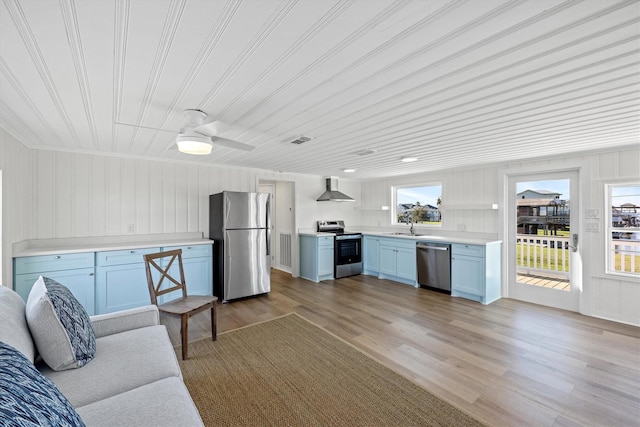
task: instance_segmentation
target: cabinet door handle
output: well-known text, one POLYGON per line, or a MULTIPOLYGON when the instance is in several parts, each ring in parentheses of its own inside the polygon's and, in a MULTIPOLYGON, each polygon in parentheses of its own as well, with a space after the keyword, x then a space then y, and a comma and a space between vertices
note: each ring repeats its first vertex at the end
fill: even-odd
POLYGON ((59 259, 62 257, 60 256, 55 256, 55 259, 59 259))
POLYGON ((90 276, 94 276, 94 273, 93 272, 88 275, 90 276))
POLYGON ((133 254, 136 252, 132 250, 131 249, 130 253, 133 254))

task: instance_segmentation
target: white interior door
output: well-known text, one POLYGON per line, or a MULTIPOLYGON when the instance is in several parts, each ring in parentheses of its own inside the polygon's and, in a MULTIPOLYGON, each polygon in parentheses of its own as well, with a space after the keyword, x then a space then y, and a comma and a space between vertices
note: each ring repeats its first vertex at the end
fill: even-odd
POLYGON ((581 248, 579 234, 579 174, 577 170, 556 172, 543 172, 508 176, 507 215, 508 238, 505 246, 508 256, 508 296, 512 298, 553 307, 579 312, 579 304, 582 286, 581 248))

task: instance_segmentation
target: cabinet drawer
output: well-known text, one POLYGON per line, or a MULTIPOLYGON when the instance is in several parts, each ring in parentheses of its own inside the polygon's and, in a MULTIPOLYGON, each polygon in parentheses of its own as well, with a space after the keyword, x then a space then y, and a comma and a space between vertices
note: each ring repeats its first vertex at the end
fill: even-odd
POLYGON ((379 242, 381 246, 389 246, 397 248, 415 249, 416 245, 416 241, 411 239, 393 238, 380 238, 379 242))
POLYGON ((15 258, 15 269, 14 274, 36 273, 74 269, 86 268, 94 266, 94 252, 85 252, 83 253, 76 253, 36 256, 15 258))
POLYGON ((317 242, 318 246, 329 246, 333 247, 334 243, 334 237, 332 237, 326 236, 328 237, 318 237, 318 241, 317 242))
POLYGON ((482 245, 453 244, 452 244, 452 255, 463 255, 480 257, 484 257, 485 251, 485 247, 482 245))
POLYGON ((177 246, 163 247, 161 251, 169 251, 178 249, 182 249, 182 255, 183 259, 201 257, 210 257, 212 254, 212 246, 208 244, 202 244, 204 245, 177 246))
POLYGON ((144 248, 113 251, 96 252, 96 265, 100 267, 105 266, 138 263, 144 263, 143 255, 153 253, 160 252, 160 248, 155 247, 153 248, 144 248))
POLYGON ((395 247, 397 242, 397 239, 384 238, 380 238, 379 241, 380 246, 388 246, 395 247))

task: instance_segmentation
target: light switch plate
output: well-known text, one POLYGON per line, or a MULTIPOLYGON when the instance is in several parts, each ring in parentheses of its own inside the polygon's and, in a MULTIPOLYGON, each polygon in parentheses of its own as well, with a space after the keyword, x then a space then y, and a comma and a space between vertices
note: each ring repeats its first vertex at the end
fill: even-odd
POLYGON ((586 231, 591 232, 599 232, 599 223, 597 222, 589 222, 587 223, 586 224, 586 231))
POLYGON ((594 219, 599 218, 600 214, 599 209, 587 209, 586 213, 586 217, 589 218, 594 219))

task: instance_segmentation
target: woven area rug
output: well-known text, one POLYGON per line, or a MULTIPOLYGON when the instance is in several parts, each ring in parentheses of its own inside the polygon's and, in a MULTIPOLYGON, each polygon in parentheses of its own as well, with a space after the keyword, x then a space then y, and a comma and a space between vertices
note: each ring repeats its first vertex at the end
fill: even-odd
POLYGON ((186 385, 206 425, 214 426, 483 426, 479 422, 372 359, 343 341, 295 314, 219 334, 216 342, 206 339, 189 344, 189 359, 180 363, 186 385))

